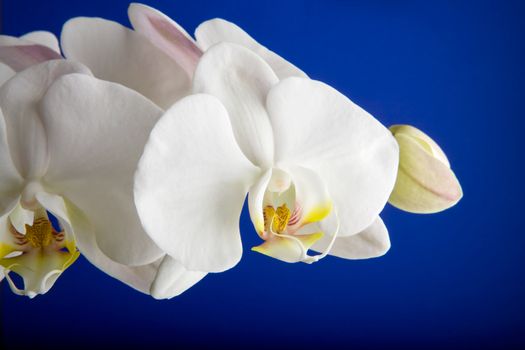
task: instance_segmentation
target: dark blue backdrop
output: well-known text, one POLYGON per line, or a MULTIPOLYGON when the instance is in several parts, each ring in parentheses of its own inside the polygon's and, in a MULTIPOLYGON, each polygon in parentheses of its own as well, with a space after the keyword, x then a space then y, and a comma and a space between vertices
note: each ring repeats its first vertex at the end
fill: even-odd
MULTIPOLYGON (((283 348, 324 346, 365 347, 393 346, 458 347, 469 346, 492 347, 525 345, 525 287, 524 262, 525 233, 522 227, 524 212, 524 120, 525 74, 524 7, 517 2, 483 1, 469 3, 447 2, 373 1, 364 3, 337 1, 148 1, 191 31, 202 21, 217 16, 236 22, 261 42, 298 65, 313 77, 331 84, 387 124, 408 123, 424 129, 443 146, 463 186, 465 197, 455 208, 437 215, 425 216, 409 215, 388 206, 382 214, 391 234, 392 250, 384 257, 367 261, 348 261, 330 257, 313 266, 285 264, 248 250, 257 240, 246 212, 241 220, 245 251, 241 264, 226 273, 212 275, 175 300, 159 302, 134 291, 104 275, 81 258, 59 280, 50 293, 32 300, 12 295, 4 282, 1 288, 1 335, 6 346, 35 345, 73 347, 101 344, 130 347, 161 346, 253 346, 283 348)), ((48 29, 58 34, 64 21, 73 16, 100 16, 127 24, 127 1, 5 0, 3 4, 3 32, 16 36, 36 29, 48 29)))

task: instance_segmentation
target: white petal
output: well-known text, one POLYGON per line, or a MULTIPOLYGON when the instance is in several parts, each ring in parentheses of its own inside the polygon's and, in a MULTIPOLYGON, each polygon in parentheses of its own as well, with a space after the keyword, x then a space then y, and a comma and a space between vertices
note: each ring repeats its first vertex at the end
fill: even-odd
POLYGON ((56 36, 52 33, 47 31, 36 31, 25 34, 19 38, 25 40, 41 45, 45 46, 60 54, 60 50, 58 40, 56 36))
POLYGON ((8 80, 14 76, 16 72, 13 69, 6 65, 2 63, 0 63, 0 86, 2 85, 8 80))
POLYGON ((195 31, 195 35, 199 46, 205 51, 215 44, 222 42, 226 42, 238 44, 248 48, 263 58, 272 68, 278 77, 282 79, 293 76, 302 77, 307 77, 305 73, 295 66, 280 56, 269 50, 265 47, 261 45, 239 27, 233 23, 218 18, 203 22, 195 31))
POLYGON ((194 78, 194 92, 208 93, 219 98, 228 111, 236 140, 246 157, 256 165, 263 167, 270 167, 272 163, 273 151, 273 140, 271 126, 265 108, 266 95, 271 87, 277 83, 278 79, 268 65, 259 57, 249 50, 240 46, 232 44, 218 44, 206 52, 202 57, 197 67, 194 78))
MULTIPOLYGON (((382 256, 390 249, 390 242, 387 229, 380 217, 377 217, 375 221, 371 225, 361 232, 355 235, 344 237, 337 237, 329 253, 331 255, 347 259, 364 259, 382 256)), ((331 236, 325 235, 313 245, 312 249, 321 252, 327 248, 331 240, 331 236)))
POLYGON ((11 212, 9 216, 10 221, 14 228, 19 232, 26 235, 26 225, 32 226, 34 219, 34 212, 23 208, 19 202, 11 212))
POLYGON ((39 103, 49 86, 59 77, 63 75, 77 72, 89 74, 88 70, 80 64, 60 60, 56 60, 33 66, 18 74, 12 79, 5 83, 0 89, 0 106, 5 119, 7 139, 13 162, 21 175, 26 178, 38 178, 44 174, 48 166, 47 137, 40 118, 40 108, 39 103))
POLYGON ((151 42, 168 55, 176 62, 183 67, 189 78, 193 77, 194 70, 202 54, 202 52, 193 39, 185 30, 170 18, 159 11, 143 4, 132 3, 128 9, 128 15, 134 29, 138 32, 147 37, 151 42))
POLYGON ((94 265, 104 272, 137 290, 142 292, 148 294, 152 282, 157 272, 162 257, 150 264, 132 267, 117 263, 109 258, 101 251, 96 242, 93 228, 85 216, 73 203, 65 201, 62 197, 46 193, 39 193, 37 196, 39 202, 60 221, 61 225, 66 228, 66 232, 72 232, 75 237, 76 243, 80 252, 94 265))
POLYGON ((151 129, 162 112, 157 106, 136 92, 121 85, 100 80, 84 75, 73 74, 63 77, 50 88, 43 100, 41 107, 43 125, 48 137, 49 169, 45 176, 46 183, 78 206, 86 215, 93 225, 98 245, 106 255, 120 263, 130 265, 143 265, 157 260, 163 253, 145 233, 140 224, 133 201, 133 174, 151 129))
POLYGON ((272 168, 263 174, 258 180, 249 190, 248 201, 250 217, 255 229, 259 235, 263 235, 265 230, 264 218, 263 211, 263 204, 265 193, 269 183, 272 176, 272 168))
POLYGON ((0 189, 0 215, 4 215, 6 212, 11 210, 12 205, 19 196, 22 189, 23 181, 11 158, 11 154, 7 140, 6 126, 4 117, 1 108, 0 110, 0 189))
POLYGON ((33 44, 32 42, 15 37, 6 35, 0 35, 0 46, 20 45, 29 45, 33 44))
POLYGON ((155 279, 151 288, 151 295, 157 299, 170 299, 181 294, 205 277, 207 273, 198 271, 189 271, 181 264, 169 256, 165 256, 162 261, 155 279))
POLYGON ((177 103, 162 117, 153 130, 138 168, 135 181, 135 201, 143 224, 149 234, 166 253, 181 263, 189 270, 212 272, 220 272, 232 267, 238 262, 242 254, 242 248, 239 232, 239 219, 246 194, 259 172, 243 155, 235 141, 226 110, 216 98, 201 93, 184 98, 177 103))
POLYGON ((62 32, 61 41, 63 52, 66 57, 81 62, 89 67, 98 78, 119 83, 139 92, 153 101, 161 107, 165 109, 190 91, 190 80, 181 66, 180 66, 143 36, 117 23, 97 18, 74 18, 65 24, 62 32))
POLYGON ((16 71, 21 71, 33 65, 48 61, 62 58, 60 54, 46 46, 34 44, 29 45, 20 45, 0 46, 0 61, 16 71))
POLYGON ((341 226, 340 231, 341 236, 356 234, 370 225, 385 205, 394 185, 397 172, 398 158, 398 147, 391 133, 369 114, 334 89, 320 82, 299 78, 288 78, 271 90, 267 100, 267 107, 273 128, 275 141, 275 155, 277 163, 298 165, 314 170, 326 184, 330 195, 338 211, 341 226))
POLYGON ((298 166, 293 166, 286 169, 291 175, 293 183, 295 187, 296 197, 296 202, 300 205, 302 214, 299 222, 303 225, 321 221, 330 214, 333 206, 332 200, 329 195, 325 184, 318 174, 309 169, 298 166))

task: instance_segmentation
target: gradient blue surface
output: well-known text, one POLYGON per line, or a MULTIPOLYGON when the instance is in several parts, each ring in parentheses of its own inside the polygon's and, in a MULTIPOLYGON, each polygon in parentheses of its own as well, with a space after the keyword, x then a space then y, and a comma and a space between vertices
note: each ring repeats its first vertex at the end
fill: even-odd
MULTIPOLYGON (((347 261, 331 257, 311 266, 302 264, 288 265, 248 250, 258 241, 245 211, 241 221, 245 253, 240 264, 226 273, 211 275, 183 295, 170 301, 157 301, 132 290, 89 265, 83 258, 66 271, 49 294, 31 300, 13 295, 5 282, 1 286, 1 338, 5 349, 36 345, 75 348, 99 345, 133 348, 156 346, 185 347, 253 346, 262 348, 331 347, 358 348, 395 347, 442 347, 517 348, 525 346, 525 233, 522 226, 524 213, 525 41, 525 9, 520 2, 449 2, 375 1, 361 3, 340 1, 190 1, 146 1, 174 18, 190 32, 202 21, 218 16, 236 22, 260 42, 292 61, 313 77, 334 86, 386 124, 408 123, 427 131, 444 148, 463 186, 465 197, 455 208, 440 214, 428 216, 411 215, 387 206, 382 215, 390 231, 392 248, 385 257, 364 261, 347 261)), ((64 21, 75 16, 100 16, 127 24, 127 1, 3 0, 3 33, 18 35, 37 29, 48 29, 58 34, 64 21)))

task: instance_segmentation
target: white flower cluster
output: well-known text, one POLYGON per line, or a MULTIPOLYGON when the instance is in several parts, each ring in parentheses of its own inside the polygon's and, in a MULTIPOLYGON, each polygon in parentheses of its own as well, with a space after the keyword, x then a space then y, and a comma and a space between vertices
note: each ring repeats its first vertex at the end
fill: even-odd
POLYGON ((218 18, 201 23, 193 38, 171 19, 156 10, 140 4, 130 4, 129 16, 133 29, 99 18, 73 18, 64 25, 59 42, 50 32, 33 32, 21 37, 0 36, 0 278, 5 278, 14 293, 31 297, 48 292, 62 272, 83 254, 93 265, 134 288, 159 299, 176 297, 210 273, 225 271, 238 263, 243 253, 238 221, 246 196, 253 225, 262 242, 252 250, 283 261, 313 263, 330 254, 351 260, 382 256, 390 247, 388 232, 379 215, 388 200, 399 209, 419 213, 439 212, 456 204, 463 194, 444 152, 425 133, 404 124, 388 128, 329 85, 311 79, 298 68, 254 40, 236 25, 218 18), (20 284, 11 274, 20 275, 20 284))

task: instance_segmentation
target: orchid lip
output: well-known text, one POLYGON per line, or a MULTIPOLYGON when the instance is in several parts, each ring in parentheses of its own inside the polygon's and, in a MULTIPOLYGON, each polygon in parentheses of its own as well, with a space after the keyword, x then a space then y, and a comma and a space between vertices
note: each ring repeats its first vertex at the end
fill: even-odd
POLYGON ((22 207, 22 201, 10 214, 2 218, 2 228, 5 232, 0 232, 2 239, 0 243, 0 264, 10 287, 15 294, 27 296, 31 298, 39 294, 43 294, 49 290, 57 277, 78 258, 79 254, 75 244, 74 238, 68 236, 66 232, 54 226, 51 220, 51 214, 47 212, 45 208, 39 205, 33 205, 33 209, 28 210, 22 207), (23 287, 19 287, 9 274, 13 272, 21 277, 23 281, 23 287), (22 213, 27 215, 21 218, 22 213), (19 231, 23 227, 23 232, 19 231))

